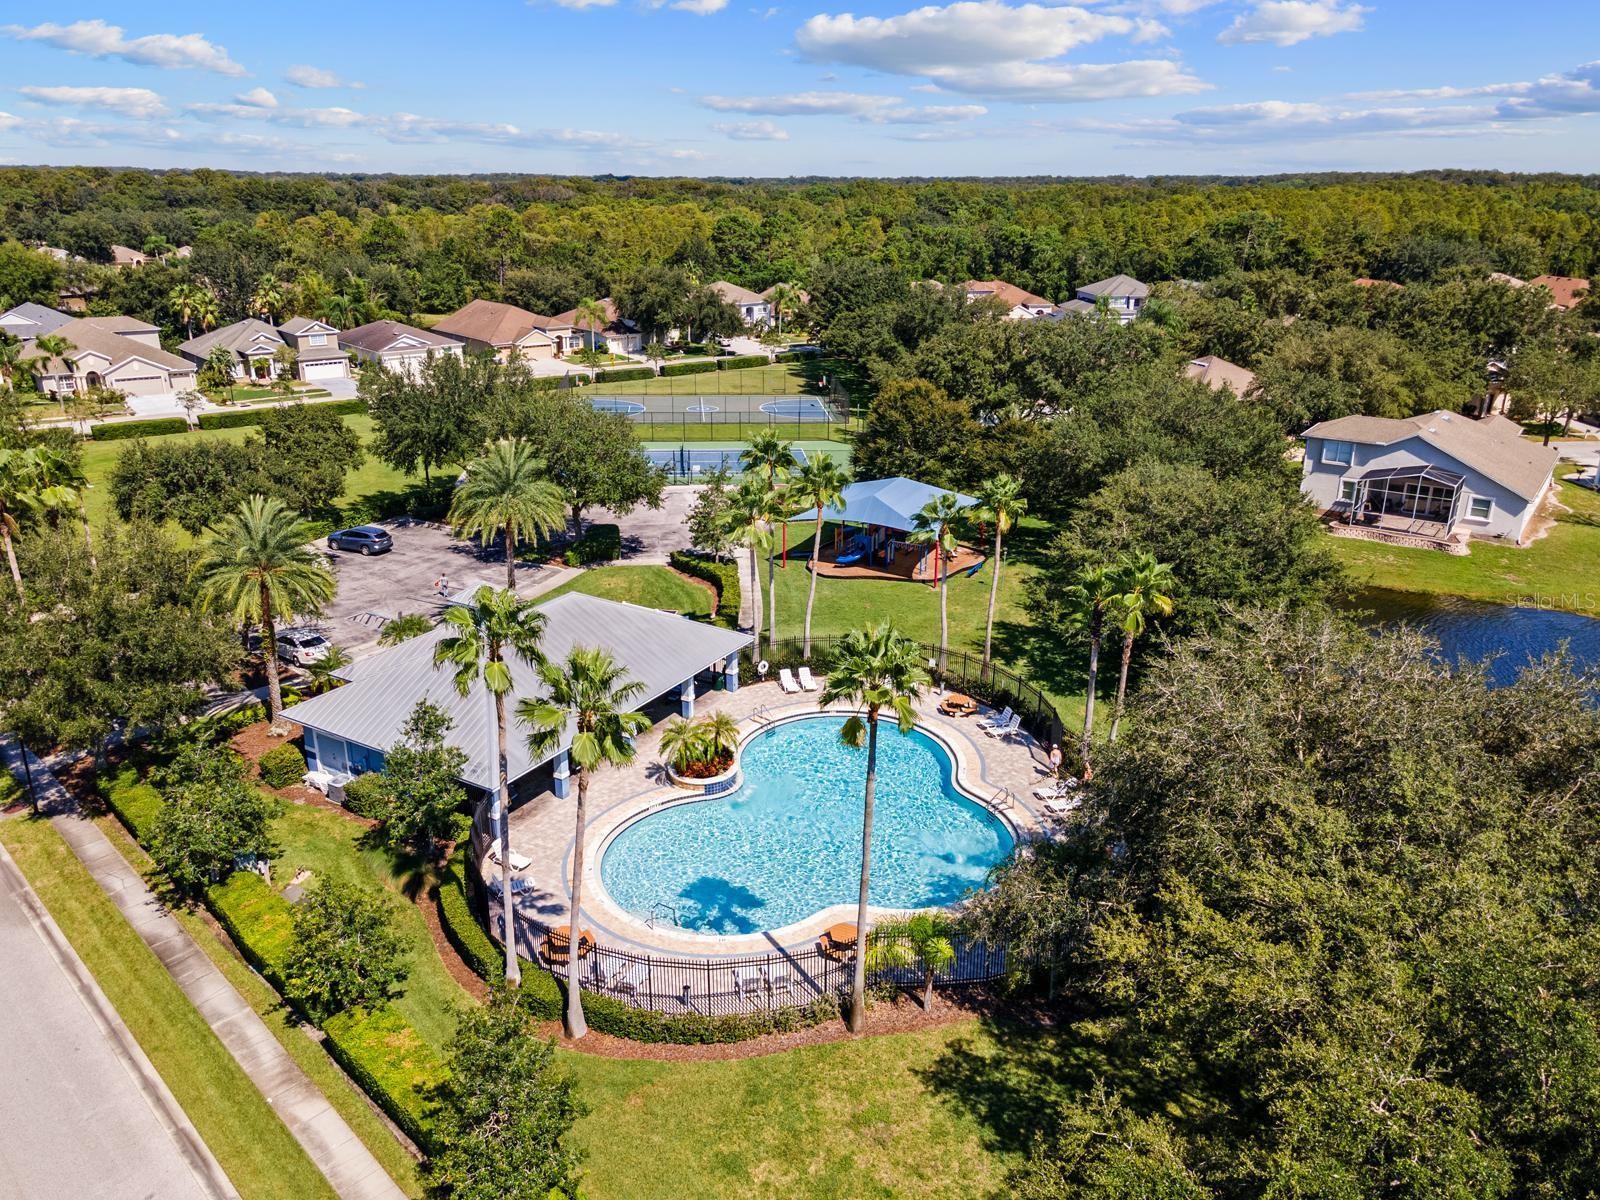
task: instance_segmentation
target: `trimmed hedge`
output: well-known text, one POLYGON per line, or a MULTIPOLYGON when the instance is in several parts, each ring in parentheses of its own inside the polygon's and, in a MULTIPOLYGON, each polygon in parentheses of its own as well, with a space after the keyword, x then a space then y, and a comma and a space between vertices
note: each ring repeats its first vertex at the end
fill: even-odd
POLYGON ((594 563, 614 561, 621 556, 622 545, 619 525, 614 524, 596 524, 589 527, 583 534, 566 552, 564 560, 569 567, 578 567, 594 563))
POLYGON ((718 598, 713 618, 715 622, 731 629, 738 627, 742 596, 738 569, 735 564, 703 557, 684 551, 674 551, 669 556, 669 564, 679 572, 711 583, 717 590, 718 598))
POLYGON ((718 369, 717 362, 713 361, 691 362, 667 363, 662 366, 661 373, 663 377, 683 376, 714 372, 718 369))
POLYGON ((628 367, 600 371, 596 373, 595 382, 620 382, 641 380, 654 378, 656 373, 651 367, 628 367))
POLYGON ((386 815, 388 804, 388 783, 381 772, 365 772, 344 785, 344 805, 347 810, 358 816, 372 820, 382 820, 386 815))
POLYGON ((505 960, 500 945, 490 938, 475 914, 468 891, 465 845, 458 847, 448 862, 438 890, 438 905, 440 922, 448 940, 469 968, 485 980, 498 980, 504 976, 505 960))
POLYGON ((717 366, 719 370, 734 370, 768 365, 769 361, 766 355, 745 355, 718 359, 717 366))
POLYGON ((111 441, 145 437, 167 435, 187 432, 190 426, 184 418, 172 417, 113 423, 103 423, 92 426, 90 436, 95 441, 111 441))
POLYGON ((162 806, 163 801, 158 791, 151 785, 142 781, 136 768, 124 765, 108 782, 102 777, 98 784, 98 792, 120 821, 141 844, 147 843, 156 817, 162 806))
MULTIPOLYGON (((198 418, 199 427, 206 430, 257 426, 263 424, 270 413, 276 411, 280 406, 267 406, 231 411, 201 414, 198 418)), ((351 415, 367 413, 366 402, 356 397, 342 400, 319 403, 319 408, 337 415, 351 415)), ((315 400, 315 393, 303 393, 297 398, 315 400)))
POLYGON ((261 756, 258 763, 260 778, 269 786, 275 788, 285 788, 301 781, 306 772, 306 761, 300 750, 292 744, 285 743, 270 750, 261 756))

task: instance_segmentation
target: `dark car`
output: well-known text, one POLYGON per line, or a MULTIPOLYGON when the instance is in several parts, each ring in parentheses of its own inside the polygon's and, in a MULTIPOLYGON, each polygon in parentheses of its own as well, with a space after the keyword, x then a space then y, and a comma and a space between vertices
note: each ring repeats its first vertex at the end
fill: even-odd
POLYGON ((366 525, 332 532, 328 538, 329 548, 368 555, 384 553, 392 550, 393 544, 390 534, 381 527, 366 525))

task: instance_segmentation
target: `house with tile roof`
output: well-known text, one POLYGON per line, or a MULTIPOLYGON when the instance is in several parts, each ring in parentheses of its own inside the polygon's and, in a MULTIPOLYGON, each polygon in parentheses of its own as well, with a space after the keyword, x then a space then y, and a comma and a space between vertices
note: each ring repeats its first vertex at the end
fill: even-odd
POLYGON ((606 325, 594 331, 581 324, 576 307, 550 319, 553 325, 558 324, 573 329, 582 346, 618 354, 637 354, 642 350, 643 334, 636 323, 623 317, 612 299, 607 296, 599 301, 606 314, 606 325))
POLYGON ((709 285, 722 301, 735 307, 746 325, 754 327, 765 327, 775 320, 772 304, 767 296, 724 280, 718 280, 709 285))
POLYGON ((1553 275, 1540 275, 1528 281, 1528 286, 1545 288, 1552 294, 1551 307, 1563 313, 1574 308, 1586 298, 1590 290, 1590 281, 1586 279, 1553 275))
POLYGON ((1256 381, 1254 373, 1245 368, 1214 355, 1191 360, 1183 369, 1184 376, 1204 383, 1215 392, 1227 388, 1237 396, 1243 397, 1256 381))
POLYGON ((991 302, 1004 309, 1004 318, 1008 320, 1030 320, 1051 314, 1056 308, 1055 303, 1006 281, 996 280, 970 280, 962 285, 966 299, 970 302, 991 302))
POLYGON ((1300 490, 1323 512, 1344 526, 1407 539, 1418 539, 1464 552, 1469 538, 1496 538, 1524 545, 1530 521, 1550 488, 1559 451, 1525 439, 1519 424, 1495 413, 1478 420, 1442 410, 1403 419, 1350 415, 1319 423, 1304 431, 1305 456, 1300 490))

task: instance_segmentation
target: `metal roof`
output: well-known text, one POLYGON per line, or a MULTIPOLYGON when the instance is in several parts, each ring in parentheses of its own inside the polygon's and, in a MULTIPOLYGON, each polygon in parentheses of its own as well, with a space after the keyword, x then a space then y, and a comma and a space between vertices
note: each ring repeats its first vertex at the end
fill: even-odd
MULTIPOLYGON (((338 672, 347 684, 285 709, 285 716, 307 728, 381 751, 396 745, 415 704, 424 699, 445 711, 453 722, 448 740, 469 756, 462 780, 477 787, 493 787, 495 778, 495 735, 490 697, 479 681, 464 698, 456 690, 451 669, 433 665, 434 646, 450 632, 442 625, 428 633, 358 661, 338 672)), ((753 642, 751 636, 657 610, 569 592, 539 604, 548 621, 540 646, 549 659, 562 662, 575 646, 599 647, 609 652, 645 690, 634 706, 641 707, 753 642)), ((526 748, 526 732, 513 720, 508 749, 509 777, 514 781, 555 754, 533 757, 526 748)), ((513 707, 516 701, 545 692, 532 664, 512 658, 513 707)))
MULTIPOLYGON (((841 490, 841 504, 824 509, 823 520, 874 525, 900 530, 915 529, 917 515, 928 503, 945 494, 954 495, 962 508, 978 504, 975 498, 902 477, 852 483, 841 490)), ((792 519, 815 518, 815 508, 796 514, 792 519)))

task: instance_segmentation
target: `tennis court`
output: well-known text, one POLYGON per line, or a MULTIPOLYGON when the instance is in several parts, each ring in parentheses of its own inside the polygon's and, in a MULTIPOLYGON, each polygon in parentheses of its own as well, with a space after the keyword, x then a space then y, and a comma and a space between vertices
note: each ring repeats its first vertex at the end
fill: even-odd
MULTIPOLYGON (((671 478, 681 480, 692 480, 703 477, 718 470, 725 470, 735 475, 743 471, 739 456, 746 447, 730 446, 710 448, 681 447, 666 449, 647 449, 643 451, 653 466, 665 470, 671 478)), ((807 451, 794 446, 791 452, 797 467, 803 467, 808 460, 807 451)))
POLYGON ((679 422, 716 424, 775 422, 817 424, 844 421, 848 416, 847 409, 829 398, 814 396, 777 396, 769 394, 695 394, 691 395, 625 394, 590 395, 588 399, 597 411, 624 415, 642 423, 679 422))

